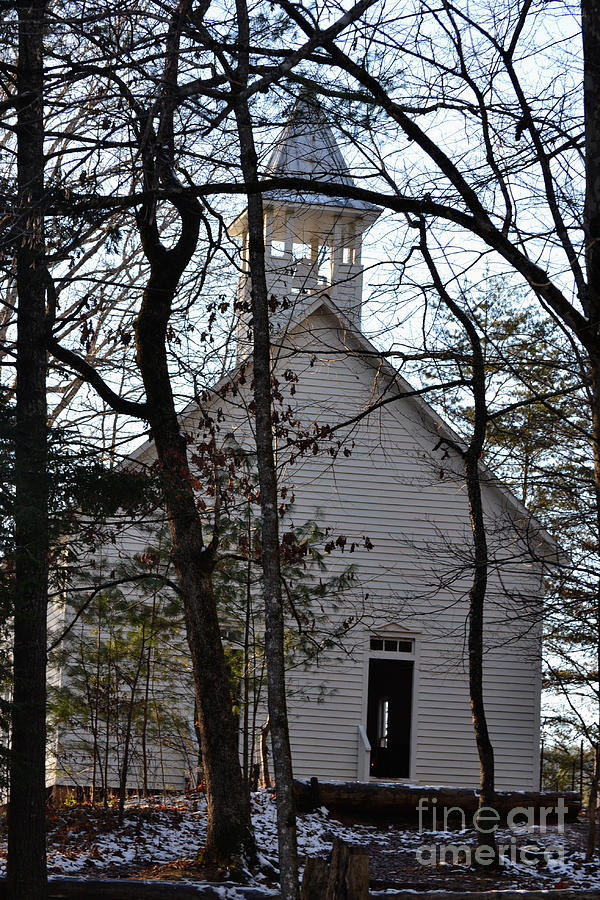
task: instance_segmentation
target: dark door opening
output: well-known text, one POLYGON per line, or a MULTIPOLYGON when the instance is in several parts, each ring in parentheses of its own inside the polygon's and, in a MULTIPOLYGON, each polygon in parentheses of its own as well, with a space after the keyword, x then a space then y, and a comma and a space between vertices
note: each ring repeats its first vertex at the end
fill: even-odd
POLYGON ((405 778, 410 776, 410 732, 412 704, 413 661, 370 658, 369 666, 367 720, 367 735, 371 746, 370 773, 371 777, 405 778))

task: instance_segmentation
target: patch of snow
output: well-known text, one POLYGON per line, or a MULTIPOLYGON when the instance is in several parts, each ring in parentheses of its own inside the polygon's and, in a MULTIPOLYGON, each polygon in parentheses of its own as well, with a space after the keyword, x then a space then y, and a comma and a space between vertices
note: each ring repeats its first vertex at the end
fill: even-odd
MULTIPOLYGON (((117 825, 111 813, 105 821, 102 813, 85 807, 74 810, 57 811, 48 838, 48 865, 51 875, 111 877, 129 872, 137 872, 184 857, 193 857, 204 844, 206 835, 206 800, 199 793, 165 799, 161 797, 127 802, 123 824, 117 825)), ((597 861, 590 865, 585 863, 581 832, 567 825, 562 833, 557 827, 533 827, 524 835, 503 826, 496 833, 498 843, 507 846, 501 890, 522 890, 530 885, 532 872, 539 888, 550 889, 561 883, 575 889, 598 889, 600 885, 600 865, 597 861), (510 852, 517 846, 533 845, 538 860, 546 854, 545 864, 534 869, 510 852)), ((449 831, 420 831, 409 826, 344 825, 332 817, 324 806, 298 818, 299 858, 303 866, 306 856, 327 856, 335 837, 355 846, 369 846, 382 859, 393 860, 393 855, 410 859, 413 867, 417 864, 417 851, 424 845, 443 847, 453 844, 464 844, 473 850, 477 844, 474 828, 449 831)), ((267 885, 278 867, 276 805, 274 795, 266 790, 253 794, 251 807, 261 870, 253 879, 254 890, 267 897, 277 896, 267 885)), ((251 890, 229 883, 214 886, 216 897, 226 900, 247 900, 251 890)), ((453 857, 449 854, 439 858, 443 869, 452 869, 455 877, 458 866, 446 862, 453 857)), ((6 846, 0 842, 0 874, 4 874, 6 846)), ((377 891, 376 896, 395 896, 396 890, 377 891)), ((427 880, 428 868, 423 865, 423 881, 427 880)))

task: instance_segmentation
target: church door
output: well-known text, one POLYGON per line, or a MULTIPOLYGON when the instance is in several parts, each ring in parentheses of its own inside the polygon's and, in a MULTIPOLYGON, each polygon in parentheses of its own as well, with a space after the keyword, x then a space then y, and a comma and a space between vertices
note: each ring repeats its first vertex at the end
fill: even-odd
POLYGON ((371 658, 369 663, 367 721, 367 736, 371 745, 370 776, 378 778, 408 778, 410 774, 410 749, 412 702, 413 661, 406 660, 371 658))

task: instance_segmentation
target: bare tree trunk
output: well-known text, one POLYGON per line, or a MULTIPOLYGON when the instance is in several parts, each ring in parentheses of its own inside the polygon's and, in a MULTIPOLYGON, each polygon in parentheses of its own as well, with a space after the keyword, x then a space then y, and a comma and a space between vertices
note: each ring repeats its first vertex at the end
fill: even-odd
POLYGON ((91 805, 95 807, 96 801, 96 790, 97 768, 99 762, 101 767, 100 749, 98 738, 99 707, 100 691, 100 658, 101 636, 101 627, 100 610, 98 616, 98 636, 96 644, 96 658, 95 681, 94 695, 91 714, 92 722, 93 748, 92 777, 90 799, 91 805))
MULTIPOLYGON (((582 0, 582 25, 584 84, 585 148, 586 187, 584 210, 585 257, 587 280, 586 296, 582 300, 585 314, 591 322, 587 335, 581 336, 582 342, 588 346, 590 342, 595 342, 596 355, 592 357, 592 363, 597 372, 600 350, 597 327, 600 314, 600 101, 600 0, 582 0)), ((597 374, 594 380, 594 411, 600 416, 597 374)), ((594 434, 598 436, 598 432, 594 428, 594 434)))
POLYGON ((260 751, 262 771, 262 785, 268 789, 271 787, 271 782, 268 759, 268 739, 270 731, 269 718, 266 721, 262 727, 261 725, 260 736, 260 751))
POLYGON ((244 628, 243 661, 243 742, 242 752, 244 781, 248 790, 250 790, 250 774, 251 770, 250 745, 250 659, 249 653, 252 597, 251 590, 251 580, 252 562, 251 558, 252 538, 250 523, 251 510, 248 503, 248 542, 249 552, 246 570, 246 602, 244 628))
POLYGON ((194 729, 197 742, 197 753, 196 772, 195 787, 199 784, 198 776, 202 767, 202 741, 199 724, 199 715, 196 698, 194 701, 194 729))
MULTIPOLYGON (((473 353, 472 387, 475 410, 475 418, 472 438, 465 454, 464 463, 474 550, 474 569, 472 585, 469 594, 469 631, 468 638, 470 698, 473 724, 480 763, 480 807, 493 807, 495 803, 495 771, 494 752, 488 728, 484 699, 483 655, 484 643, 484 609, 486 596, 489 564, 486 531, 483 510, 479 469, 479 461, 483 448, 487 423, 487 412, 483 358, 477 333, 471 323, 471 327, 468 331, 473 353)), ((478 830, 478 842, 495 847, 495 834, 478 830)))
MULTIPOLYGON (((483 449, 488 421, 484 359, 478 332, 470 318, 447 292, 428 249, 425 221, 421 219, 421 249, 439 296, 466 331, 472 351, 472 367, 471 388, 474 404, 473 432, 467 448, 462 453, 473 541, 474 561, 473 579, 469 593, 468 646, 469 691, 473 726, 480 763, 480 787, 479 808, 495 806, 495 771, 494 752, 489 733, 484 701, 483 668, 484 611, 487 587, 489 559, 482 501, 479 462, 483 449)), ((490 847, 494 854, 494 863, 498 862, 495 833, 477 829, 478 843, 490 847)))
MULTIPOLYGON (((588 806, 588 832, 586 846, 586 858, 589 862, 596 855, 597 841, 597 814, 598 792, 600 780, 600 681, 596 687, 597 701, 594 752, 594 762, 588 806)), ((596 522, 598 538, 600 543, 600 364, 594 360, 592 370, 592 432, 596 522)), ((600 674, 600 579, 597 578, 595 606, 596 671, 600 674)), ((591 262, 592 267, 597 262, 591 262)), ((596 252, 596 258, 600 258, 596 252)))
POLYGON ((142 766, 142 796, 148 797, 148 764, 147 733, 149 714, 149 705, 150 685, 152 672, 153 642, 155 635, 156 597, 156 590, 153 594, 150 633, 150 637, 146 662, 146 669, 144 679, 144 695, 143 718, 141 736, 142 766))
POLYGON ((103 772, 103 782, 104 786, 103 797, 103 809, 108 810, 109 778, 110 735, 111 718, 112 720, 111 711, 112 683, 111 678, 111 654, 109 649, 107 661, 106 702, 105 733, 104 749, 103 772))
MULTIPOLYGON (((584 302, 584 311, 590 323, 588 332, 582 340, 588 347, 591 363, 592 387, 592 434, 597 536, 600 542, 600 342, 598 338, 600 323, 600 83, 600 3, 596 0, 582 0, 582 29, 584 68, 584 90, 586 191, 584 205, 585 258, 587 278, 587 287, 584 302)), ((589 829, 587 845, 587 858, 591 860, 596 850, 596 809, 599 777, 600 705, 600 682, 597 687, 598 699, 598 717, 592 782, 589 807, 589 829)), ((596 611, 596 631, 598 669, 600 673, 600 580, 597 586, 596 611)))
POLYGON ((202 210, 193 193, 182 188, 174 174, 174 110, 176 102, 180 36, 191 6, 190 0, 180 0, 170 21, 162 83, 161 108, 157 135, 141 135, 144 188, 152 193, 159 187, 170 192, 170 198, 179 215, 181 232, 173 249, 166 249, 161 242, 155 200, 149 198, 140 209, 137 220, 143 248, 151 268, 135 330, 138 366, 145 386, 149 422, 153 432, 170 529, 173 561, 181 588, 188 642, 192 660, 208 807, 206 855, 224 861, 243 852, 252 859, 256 852, 251 827, 249 798, 243 782, 239 760, 239 742, 213 588, 213 578, 218 538, 218 485, 213 538, 208 548, 204 543, 201 518, 198 511, 188 459, 186 437, 180 433, 168 366, 167 335, 173 302, 181 278, 197 247, 202 210))
POLYGON ((17 67, 17 144, 18 210, 16 259, 18 300, 17 341, 17 415, 15 453, 15 527, 16 531, 14 617, 14 675, 8 831, 8 892, 14 900, 46 897, 47 892, 45 799, 46 707, 46 626, 48 587, 48 515, 46 361, 46 283, 43 199, 44 193, 43 54, 44 0, 22 0, 18 3, 19 51, 17 67))
MULTIPOLYGON (((495 802, 495 777, 494 754, 488 728, 484 702, 483 671, 484 604, 486 595, 488 559, 478 468, 478 459, 473 452, 472 444, 465 459, 465 469, 475 557, 475 568, 472 586, 469 592, 469 633, 468 638, 470 699, 475 736, 480 762, 480 807, 493 807, 495 802)), ((479 843, 495 847, 495 838, 493 833, 487 833, 477 830, 479 843)))
POLYGON ((136 326, 136 342, 139 366, 145 386, 151 427, 154 436, 172 541, 172 559, 178 575, 184 607, 188 643, 192 659, 205 780, 208 800, 207 854, 223 860, 244 851, 251 857, 255 852, 251 830, 249 800, 244 787, 239 763, 237 730, 232 708, 227 667, 221 639, 212 579, 216 556, 216 541, 207 548, 204 544, 201 523, 194 496, 192 474, 188 465, 186 437, 180 433, 168 369, 166 339, 172 301, 181 275, 195 248, 198 234, 197 203, 193 201, 182 216, 182 238, 176 250, 165 251, 158 242, 151 243, 143 225, 146 253, 151 265, 151 273, 136 326))
POLYGON ((238 754, 238 736, 228 685, 229 681, 215 613, 211 623, 206 611, 214 609, 214 599, 211 580, 205 576, 198 580, 198 592, 196 596, 202 602, 186 607, 186 627, 193 663, 202 751, 203 773, 208 802, 207 852, 215 858, 227 859, 244 851, 251 860, 255 852, 251 828, 249 799, 243 783, 238 754))
POLYGON ((119 792, 118 821, 122 825, 127 791, 127 781, 129 770, 129 766, 131 737, 136 698, 137 688, 139 681, 145 656, 145 630, 143 625, 142 640, 135 674, 130 689, 130 696, 127 713, 123 757, 121 767, 119 783, 119 792))
MULTIPOLYGON (((263 207, 261 194, 248 193, 249 264, 251 281, 251 300, 253 331, 253 362, 256 441, 262 523, 262 559, 265 614, 265 649, 267 668, 268 704, 276 787, 280 880, 282 896, 285 900, 297 900, 299 896, 295 800, 285 684, 284 621, 281 581, 277 488, 273 444, 271 380, 271 353, 267 288, 265 275, 263 207)), ((234 107, 239 135, 242 172, 246 184, 254 184, 258 180, 257 159, 250 116, 247 101, 234 94, 234 107)), ((249 38, 247 9, 243 0, 237 0, 238 22, 241 46, 248 46, 249 38)), ((242 85, 247 79, 247 68, 241 63, 242 85)))
POLYGON ((586 861, 590 861, 594 858, 596 850, 597 816, 598 788, 600 773, 600 744, 596 743, 594 750, 594 765, 590 788, 588 804, 588 828, 586 848, 586 861))

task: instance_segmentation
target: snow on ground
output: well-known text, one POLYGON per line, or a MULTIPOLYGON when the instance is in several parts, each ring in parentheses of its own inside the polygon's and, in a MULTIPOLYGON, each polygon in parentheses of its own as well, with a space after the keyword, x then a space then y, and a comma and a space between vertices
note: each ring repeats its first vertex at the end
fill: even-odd
MULTIPOLYGON (((504 846, 505 864, 500 875, 473 873, 464 865, 464 856, 474 851, 477 835, 472 828, 460 831, 419 831, 416 827, 342 824, 323 808, 298 818, 299 857, 328 855, 334 837, 362 847, 369 853, 372 887, 389 896, 392 888, 423 888, 426 883, 433 889, 480 890, 492 886, 504 889, 571 887, 600 888, 600 864, 585 865, 583 852, 584 832, 582 824, 566 825, 563 834, 554 827, 529 829, 522 834, 504 827, 497 832, 498 843, 504 846), (523 859, 523 846, 530 847, 523 859)), ((153 867, 186 857, 192 857, 204 844, 206 803, 200 791, 183 796, 131 801, 127 804, 123 824, 118 824, 115 810, 104 811, 86 806, 62 807, 49 814, 48 866, 50 874, 114 878, 146 872, 153 867)), ((253 819, 260 856, 260 871, 252 876, 252 884, 264 887, 267 897, 273 884, 277 860, 276 806, 272 793, 261 791, 252 796, 253 819)), ((4 874, 6 851, 5 833, 0 833, 0 873, 4 874)))
MULTIPOLYGON (((166 863, 182 856, 191 855, 204 843, 206 803, 205 798, 175 797, 129 802, 126 806, 123 824, 118 824, 115 810, 110 809, 106 816, 101 808, 93 809, 87 806, 73 807, 61 807, 49 818, 48 851, 48 868, 50 873, 70 875, 80 873, 101 875, 108 870, 112 872, 140 870, 152 865, 166 863)), ((4 835, 0 845, 0 874, 4 874, 6 859, 6 840, 4 835)))

